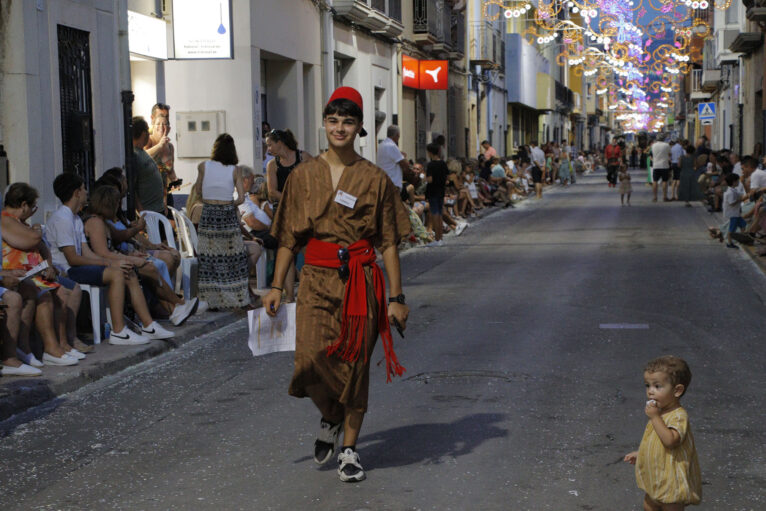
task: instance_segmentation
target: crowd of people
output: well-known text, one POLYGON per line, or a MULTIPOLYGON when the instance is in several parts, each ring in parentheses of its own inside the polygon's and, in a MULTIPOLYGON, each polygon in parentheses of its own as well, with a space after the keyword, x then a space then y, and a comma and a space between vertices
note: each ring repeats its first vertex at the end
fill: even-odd
MULTIPOLYGON (((15 183, 6 190, 2 218, 3 260, 0 316, 3 322, 2 361, 4 375, 37 376, 45 365, 75 365, 95 349, 76 327, 84 285, 104 287, 109 313, 109 344, 136 345, 174 337, 173 330, 162 326, 157 320, 169 320, 174 327, 204 310, 246 309, 259 302, 258 292, 270 282, 257 282, 257 266, 261 257, 274 258, 278 245, 270 230, 289 176, 298 165, 316 158, 302 149, 292 132, 262 125, 265 155, 262 171, 239 163, 234 139, 228 133, 218 136, 209 159, 198 165, 198 176, 181 211, 197 231, 197 296, 184 298, 178 285, 181 254, 167 240, 177 235, 160 225, 161 243, 150 242, 144 212, 165 216, 175 230, 174 206, 181 181, 175 174, 175 151, 170 138, 170 106, 159 102, 153 107, 148 121, 141 116, 132 119, 133 180, 130 184, 122 168, 105 170, 89 191, 77 173, 62 173, 51 185, 62 206, 42 225, 29 223, 37 208, 38 191, 26 183, 15 183), (138 216, 131 220, 124 207, 131 188, 138 216), (31 276, 27 273, 41 262, 48 268, 31 276), (41 340, 42 350, 35 348, 35 337, 41 340)), ((437 135, 427 147, 427 158, 412 160, 399 150, 399 127, 391 125, 378 148, 376 164, 390 177, 408 214, 410 233, 399 245, 441 247, 445 233, 461 234, 481 211, 491 206, 508 207, 533 194, 541 199, 544 186, 559 182, 565 187, 575 182, 577 174, 594 169, 593 155, 576 154, 572 147, 554 144, 522 146, 514 156, 501 157, 487 140, 476 158, 445 158, 445 138, 437 135)), ((290 260, 283 281, 284 302, 293 302, 303 255, 299 253, 290 260)))
MULTIPOLYGON (((723 220, 721 226, 708 228, 710 236, 722 242, 726 241, 726 247, 734 249, 739 248, 737 243, 749 245, 761 245, 766 233, 766 209, 763 196, 766 191, 766 162, 761 145, 756 144, 751 155, 742 155, 728 149, 712 150, 708 139, 704 134, 693 142, 689 140, 668 140, 665 134, 659 133, 643 147, 635 143, 627 147, 624 141, 615 137, 605 149, 603 156, 607 164, 607 180, 610 187, 615 186, 619 175, 620 191, 623 203, 626 195, 628 205, 632 188, 628 167, 639 168, 644 165, 646 170, 646 183, 652 187, 653 202, 664 202, 683 201, 687 207, 691 207, 693 202, 702 202, 710 213, 722 212, 723 220)), ((758 255, 766 255, 766 247, 758 247, 758 255)))

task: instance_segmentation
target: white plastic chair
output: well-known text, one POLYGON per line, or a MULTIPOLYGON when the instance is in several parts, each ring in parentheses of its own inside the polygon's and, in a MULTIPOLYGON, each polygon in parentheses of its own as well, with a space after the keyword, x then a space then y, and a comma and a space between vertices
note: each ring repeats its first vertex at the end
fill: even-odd
POLYGON ((101 331, 104 324, 107 323, 111 324, 110 310, 104 294, 106 288, 97 286, 92 286, 84 284, 79 284, 82 292, 88 294, 90 303, 94 344, 101 344, 101 331), (104 308, 105 315, 104 316, 105 321, 102 321, 101 317, 102 308, 104 308))
POLYGON ((191 221, 186 215, 172 207, 169 208, 175 220, 179 241, 179 251, 182 257, 180 266, 181 274, 181 287, 185 299, 189 299, 197 295, 197 286, 198 260, 196 257, 196 251, 198 239, 195 229, 191 221))
POLYGON ((159 226, 162 225, 165 232, 167 245, 175 249, 177 249, 174 232, 170 221, 163 215, 159 213, 150 211, 143 211, 139 214, 144 217, 147 227, 147 232, 149 240, 153 243, 157 244, 162 242, 162 239, 159 226))

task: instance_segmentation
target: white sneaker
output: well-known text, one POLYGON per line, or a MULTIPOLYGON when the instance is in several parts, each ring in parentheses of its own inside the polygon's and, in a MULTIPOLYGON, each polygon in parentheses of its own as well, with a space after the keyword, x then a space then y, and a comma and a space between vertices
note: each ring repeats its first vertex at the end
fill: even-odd
POLYGON ((199 300, 198 302, 198 306, 196 311, 195 314, 202 314, 208 311, 209 310, 209 306, 208 302, 203 300, 199 300))
POLYGON ((86 355, 79 351, 74 348, 67 352, 67 355, 78 360, 82 360, 86 358, 86 355))
POLYGON ((455 230, 455 234, 456 236, 460 236, 463 232, 467 226, 467 224, 465 223, 459 223, 456 228, 455 230))
POLYGON ((137 334, 125 326, 121 332, 111 332, 108 342, 113 345, 141 345, 149 343, 150 339, 142 335, 137 334))
POLYGON ((442 247, 444 244, 443 240, 436 240, 432 242, 431 242, 426 245, 426 247, 442 247))
POLYGON ((338 456, 338 464, 339 462, 338 474, 341 481, 346 482, 358 482, 364 480, 366 476, 364 471, 360 463, 360 458, 358 454, 350 448, 344 448, 338 456))
POLYGON ((66 354, 61 357, 56 357, 51 355, 47 353, 43 353, 43 363, 47 365, 58 366, 70 366, 78 364, 78 360, 66 354))
POLYGON ((39 368, 45 366, 41 361, 37 359, 33 353, 28 354, 17 348, 16 350, 18 358, 24 363, 31 366, 39 368))
POLYGON ((172 338, 175 336, 175 333, 165 329, 161 326, 155 321, 148 325, 149 326, 142 327, 141 334, 145 337, 149 339, 156 340, 160 340, 172 338))
POLYGON ((174 326, 179 326, 194 313, 199 303, 196 297, 183 304, 177 304, 174 309, 169 318, 174 326))
POLYGON ((32 377, 39 376, 43 373, 41 370, 26 364, 22 362, 22 365, 18 367, 10 366, 6 365, 2 365, 2 376, 21 376, 32 377))

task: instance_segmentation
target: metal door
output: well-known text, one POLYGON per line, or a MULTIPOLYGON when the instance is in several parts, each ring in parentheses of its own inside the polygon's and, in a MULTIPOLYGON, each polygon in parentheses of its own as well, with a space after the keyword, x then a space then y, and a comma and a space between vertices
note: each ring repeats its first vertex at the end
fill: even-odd
POLYGON ((63 171, 77 173, 83 180, 90 190, 95 178, 95 162, 93 146, 91 77, 90 60, 89 32, 76 29, 62 25, 58 25, 59 78, 60 88, 61 120, 63 159, 63 171))

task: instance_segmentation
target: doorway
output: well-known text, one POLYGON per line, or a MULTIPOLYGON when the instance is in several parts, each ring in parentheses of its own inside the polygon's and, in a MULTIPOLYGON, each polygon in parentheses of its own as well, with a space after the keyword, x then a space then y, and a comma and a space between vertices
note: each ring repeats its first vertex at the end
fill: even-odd
POLYGON ((62 25, 58 25, 59 86, 60 96, 63 163, 63 171, 79 174, 90 191, 95 180, 95 164, 92 123, 92 99, 89 32, 76 29, 62 25))

